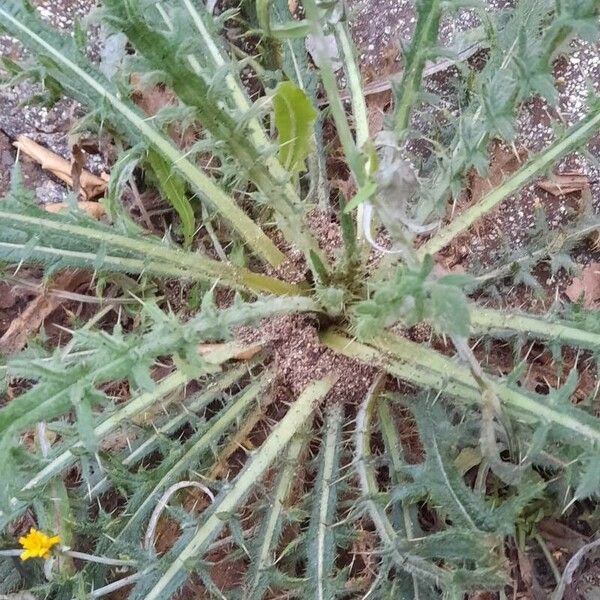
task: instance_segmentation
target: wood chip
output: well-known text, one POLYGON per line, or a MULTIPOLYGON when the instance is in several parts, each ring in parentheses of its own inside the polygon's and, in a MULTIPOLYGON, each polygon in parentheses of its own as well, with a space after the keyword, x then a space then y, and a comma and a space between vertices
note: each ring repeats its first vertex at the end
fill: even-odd
MULTIPOLYGON (((24 311, 15 319, 11 323, 8 329, 0 339, 0 354, 12 354, 24 348, 29 338, 40 329, 46 319, 67 300, 59 296, 42 292, 39 296, 32 300, 24 311)), ((52 288, 61 290, 74 291, 90 281, 90 274, 83 272, 70 270, 59 274, 53 279, 52 288)))
POLYGON ((527 157, 527 151, 523 148, 517 149, 517 153, 512 149, 498 143, 494 145, 490 155, 490 160, 489 171, 486 177, 481 177, 477 172, 473 170, 470 180, 469 190, 471 204, 475 204, 501 184, 504 179, 519 169, 527 157))
POLYGON ((559 174, 553 174, 551 178, 537 182, 536 186, 555 196, 559 196, 582 191, 590 186, 589 180, 587 176, 577 172, 570 171, 559 174))
MULTIPOLYGON (((81 201, 77 203, 78 208, 86 213, 93 218, 100 220, 106 213, 104 206, 98 202, 86 201, 81 201)), ((44 207, 47 212, 58 213, 65 211, 69 208, 69 204, 65 202, 61 202, 59 203, 44 204, 44 207)))
POLYGON ((566 288, 565 293, 572 302, 577 302, 583 294, 583 305, 585 309, 593 309, 598 307, 600 300, 600 263, 596 262, 592 262, 583 269, 581 277, 575 278, 570 285, 566 288))
MULTIPOLYGON (((25 136, 21 135, 13 145, 19 150, 37 162, 43 169, 48 171, 71 187, 74 187, 73 172, 73 164, 55 153, 25 136)), ((106 191, 108 184, 106 178, 98 177, 78 166, 76 169, 80 192, 82 197, 88 200, 102 196, 106 191)))

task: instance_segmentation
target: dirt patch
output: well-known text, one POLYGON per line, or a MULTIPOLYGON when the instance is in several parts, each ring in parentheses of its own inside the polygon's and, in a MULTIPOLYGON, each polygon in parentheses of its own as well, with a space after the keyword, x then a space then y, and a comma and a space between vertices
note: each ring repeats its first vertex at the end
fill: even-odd
POLYGON ((331 373, 339 376, 339 381, 328 394, 327 401, 348 404, 356 404, 363 399, 376 374, 375 370, 363 364, 335 353, 321 344, 318 334, 319 325, 315 317, 304 315, 288 315, 263 321, 257 328, 240 328, 238 335, 244 343, 264 343, 271 350, 277 373, 276 390, 276 397, 283 401, 293 401, 312 382, 331 373))

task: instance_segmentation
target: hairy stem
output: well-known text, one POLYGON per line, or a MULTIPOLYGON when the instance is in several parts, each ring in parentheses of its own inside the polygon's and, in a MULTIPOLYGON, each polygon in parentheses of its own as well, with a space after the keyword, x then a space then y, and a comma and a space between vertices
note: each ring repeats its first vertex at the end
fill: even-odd
POLYGON ((511 332, 523 334, 531 338, 546 340, 593 350, 600 350, 600 334, 576 328, 567 322, 553 322, 545 318, 532 315, 508 312, 500 310, 481 308, 475 305, 470 305, 471 325, 474 334, 511 332))
POLYGON ((453 239, 466 230, 474 223, 508 197, 516 192, 530 180, 550 167, 559 159, 582 144, 600 128, 600 110, 596 108, 545 150, 535 156, 477 203, 450 222, 419 248, 418 253, 420 257, 430 254, 434 254, 450 243, 453 239))

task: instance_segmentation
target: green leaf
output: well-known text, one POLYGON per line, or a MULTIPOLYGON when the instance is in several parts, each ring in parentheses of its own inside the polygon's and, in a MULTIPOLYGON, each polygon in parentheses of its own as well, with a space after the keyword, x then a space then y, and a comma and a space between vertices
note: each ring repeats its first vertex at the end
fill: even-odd
POLYGON ((185 578, 186 562, 192 558, 204 554, 210 544, 219 534, 225 525, 217 516, 219 512, 229 512, 237 509, 252 489, 283 451, 295 433, 302 427, 318 404, 326 395, 334 384, 336 377, 329 376, 310 384, 293 404, 288 412, 275 428, 260 448, 253 456, 233 482, 220 494, 206 514, 206 518, 197 530, 192 538, 165 571, 146 596, 146 600, 157 600, 168 597, 163 591, 175 589, 185 578))
POLYGON ((186 186, 184 181, 179 175, 169 168, 169 163, 156 151, 150 150, 148 154, 148 159, 160 187, 165 197, 177 213, 180 219, 186 247, 191 244, 195 229, 195 218, 193 209, 189 200, 186 194, 186 186))
POLYGON ((310 32, 310 25, 305 21, 296 22, 292 21, 284 24, 271 27, 270 32, 271 36, 279 40, 294 39, 304 39, 310 32))
POLYGON ((359 189, 357 193, 348 203, 344 208, 344 213, 348 213, 361 204, 367 201, 376 193, 377 189, 377 185, 375 181, 369 179, 364 186, 359 189))
POLYGON ((467 337, 470 331, 470 317, 468 305, 465 295, 458 287, 451 285, 445 285, 436 283, 431 286, 430 295, 433 321, 440 330, 445 333, 467 337))
POLYGON ((290 80, 279 84, 276 89, 273 98, 275 125, 278 131, 279 159, 286 169, 293 173, 305 171, 305 161, 312 149, 314 125, 319 114, 305 93, 290 80))

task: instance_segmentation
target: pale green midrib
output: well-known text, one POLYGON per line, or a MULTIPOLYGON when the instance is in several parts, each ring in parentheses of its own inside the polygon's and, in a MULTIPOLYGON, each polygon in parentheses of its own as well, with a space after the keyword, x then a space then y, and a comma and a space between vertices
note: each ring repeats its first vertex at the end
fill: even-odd
MULTIPOLYGON (((406 73, 408 82, 403 80, 402 93, 395 119, 395 130, 398 135, 407 128, 409 124, 411 111, 413 107, 416 95, 418 91, 418 83, 421 83, 425 61, 425 57, 420 56, 425 50, 419 47, 415 52, 415 64, 411 65, 410 71, 406 73)), ((431 8, 427 14, 425 23, 420 32, 423 36, 411 42, 420 46, 426 38, 432 27, 439 18, 440 10, 440 0, 433 0, 431 8)))
POLYGON ((567 343, 591 349, 600 349, 600 335, 563 324, 545 320, 524 314, 510 313, 500 310, 471 307, 471 325, 474 332, 483 332, 491 330, 508 330, 524 333, 528 336, 556 341, 564 344, 567 343))
POLYGON ((232 423, 235 418, 241 415, 258 394, 264 386, 264 381, 258 380, 249 385, 231 406, 227 407, 217 415, 214 422, 208 424, 208 428, 201 436, 169 470, 152 489, 134 512, 128 516, 128 520, 114 540, 122 539, 132 526, 137 524, 138 520, 144 513, 147 507, 155 503, 160 490, 164 488, 180 473, 187 468, 194 469, 195 465, 190 464, 192 458, 198 456, 210 442, 217 440, 232 423))
POLYGON ((509 177, 498 187, 487 195, 476 204, 453 220, 425 243, 418 250, 418 255, 422 258, 427 254, 434 254, 445 247, 453 239, 468 228, 480 217, 488 212, 507 197, 514 193, 538 173, 548 167, 584 139, 590 136, 600 123, 600 112, 586 116, 561 140, 553 144, 545 151, 535 157, 522 168, 509 177))
MULTIPOLYGON (((145 393, 127 404, 94 428, 94 434, 100 440, 124 421, 141 413, 161 398, 165 396, 190 380, 192 376, 179 371, 162 380, 153 391, 145 393)), ((83 448, 82 442, 76 442, 68 449, 57 456, 21 489, 21 493, 44 483, 55 474, 63 470, 77 458, 72 450, 83 448)))
MULTIPOLYGON (((420 385, 439 387, 439 383, 430 379, 427 384, 428 375, 427 371, 432 371, 438 376, 448 380, 448 386, 439 388, 455 396, 460 388, 453 393, 449 386, 453 381, 463 387, 472 399, 479 400, 478 386, 467 368, 460 365, 430 349, 423 348, 419 345, 404 338, 397 338, 388 334, 375 339, 373 344, 379 344, 380 348, 369 346, 353 341, 339 333, 327 332, 320 337, 325 344, 346 355, 377 364, 386 369, 393 369, 394 366, 385 352, 417 368, 415 375, 404 369, 401 376, 420 385)), ((594 442, 600 442, 600 421, 597 429, 567 414, 555 410, 551 407, 524 395, 490 378, 494 392, 511 408, 532 416, 538 421, 544 419, 580 434, 594 442)))
MULTIPOLYGON (((199 254, 167 249, 158 244, 124 236, 114 233, 33 216, 0 210, 0 218, 4 221, 39 226, 40 230, 49 229, 61 234, 69 233, 80 238, 91 239, 110 244, 132 252, 143 253, 150 257, 154 256, 160 262, 152 264, 152 268, 160 270, 167 275, 179 275, 185 277, 192 273, 196 273, 205 279, 216 279, 231 285, 275 293, 295 294, 300 295, 304 293, 300 287, 266 275, 206 258, 199 254)), ((63 255, 93 262, 98 258, 96 254, 70 250, 57 249, 45 246, 36 246, 33 250, 59 256, 63 255)), ((145 264, 143 260, 138 258, 113 256, 109 254, 107 259, 139 270, 139 263, 145 264)), ((0 246, 17 250, 26 246, 9 242, 0 242, 0 246)))
POLYGON ((182 175, 201 193, 205 200, 211 203, 224 219, 226 219, 256 252, 273 266, 279 266, 286 258, 257 225, 237 206, 235 202, 188 160, 169 142, 160 135, 138 115, 96 81, 84 70, 64 56, 42 38, 0 7, 0 14, 34 42, 44 48, 60 63, 72 72, 100 96, 105 99, 144 135, 148 138, 182 175))
MULTIPOLYGON (((202 19, 193 5, 190 0, 183 0, 186 7, 208 50, 213 63, 218 68, 225 66, 227 64, 202 19)), ((250 110, 252 105, 250 101, 238 83, 234 75, 230 73, 225 78, 226 84, 232 95, 233 99, 239 110, 244 111, 250 110)), ((256 117, 249 121, 248 125, 251 135, 251 139, 256 149, 267 147, 271 143, 256 117)))
MULTIPOLYGON (((573 430, 595 441, 600 441, 600 422, 597 430, 563 413, 557 412, 549 406, 528 397, 496 381, 491 380, 494 390, 501 399, 507 401, 513 406, 533 415, 537 418, 544 417, 557 424, 573 430)), ((423 368, 431 368, 433 363, 441 365, 437 371, 455 379, 459 382, 470 387, 478 387, 469 370, 438 354, 434 351, 422 348, 418 345, 403 338, 395 338, 395 336, 384 336, 387 338, 391 338, 396 347, 406 342, 408 352, 399 358, 410 361, 424 352, 429 358, 421 359, 418 364, 423 368), (436 356, 436 361, 432 360, 436 356)))
POLYGON ((444 481, 448 490, 456 505, 467 522, 472 529, 477 530, 479 529, 471 517, 466 508, 460 500, 457 495, 447 473, 445 464, 441 456, 436 436, 432 433, 431 442, 435 451, 435 460, 438 467, 438 473, 442 473, 444 481))
MULTIPOLYGON (((271 565, 269 559, 269 553, 272 547, 274 533, 283 510, 283 504, 290 490, 294 477, 298 459, 304 446, 304 441, 301 435, 297 434, 290 443, 288 451, 285 460, 285 467, 281 473, 280 478, 273 497, 273 501, 266 527, 265 532, 259 552, 255 567, 256 571, 250 589, 250 594, 254 593, 260 582, 264 570, 268 569, 271 565)), ((245 596, 246 600, 253 600, 253 596, 245 596)))
POLYGON ((292 405, 287 413, 274 429, 248 464, 238 476, 230 488, 215 501, 212 513, 200 527, 194 536, 159 580, 147 594, 145 600, 163 600, 164 591, 178 576, 181 571, 186 571, 185 563, 192 557, 198 558, 226 523, 217 515, 232 512, 257 482, 313 411, 316 403, 324 397, 334 384, 336 378, 329 376, 308 387, 292 405))
MULTIPOLYGON (((211 388, 204 391, 193 399, 189 404, 185 401, 183 412, 168 420, 155 430, 155 432, 121 461, 124 466, 129 466, 140 460, 152 451, 156 446, 161 436, 168 435, 178 428, 190 422, 192 414, 202 409, 220 393, 240 378, 246 368, 245 363, 243 369, 238 368, 227 371, 218 382, 213 383, 211 388)), ((105 491, 110 483, 108 477, 104 477, 88 491, 88 497, 93 498, 105 491)))
POLYGON ((362 430, 357 427, 355 434, 355 459, 354 464, 361 486, 361 490, 367 498, 367 504, 371 518, 379 535, 387 547, 391 548, 391 554, 399 567, 414 575, 418 573, 421 578, 430 581, 435 580, 437 586, 443 582, 447 585, 447 578, 449 574, 436 565, 428 565, 430 570, 423 565, 427 560, 402 553, 398 548, 396 542, 399 538, 392 524, 385 513, 372 498, 376 497, 379 491, 374 474, 371 469, 367 470, 368 459, 371 455, 370 451, 372 404, 376 398, 377 386, 371 388, 360 407, 357 422, 361 419, 362 430))
POLYGON ((319 515, 317 541, 317 587, 319 600, 326 600, 323 595, 323 584, 326 575, 323 571, 324 567, 324 559, 327 531, 330 526, 326 521, 331 493, 332 477, 335 465, 336 449, 336 445, 339 428, 342 422, 342 414, 340 405, 336 405, 331 411, 327 424, 327 430, 325 444, 323 473, 322 490, 319 507, 319 515))
MULTIPOLYGON (((186 383, 191 377, 179 371, 166 378, 158 384, 155 390, 142 394, 136 399, 128 403, 122 408, 95 428, 94 433, 99 440, 122 422, 144 410, 169 393, 186 383)), ((42 470, 22 487, 21 492, 28 491, 45 482, 51 477, 65 468, 77 458, 72 450, 83 448, 83 443, 80 441, 73 444, 70 449, 65 451, 55 458, 42 470)))

